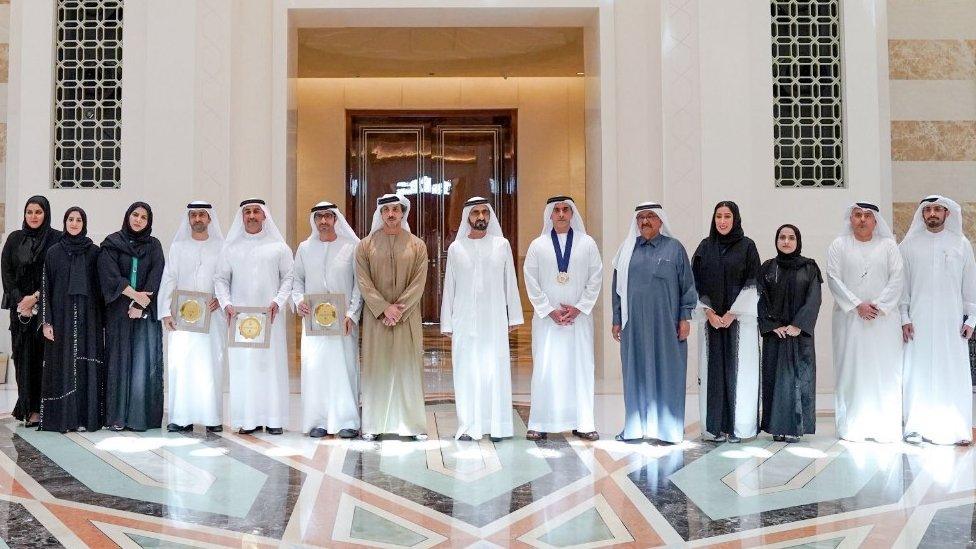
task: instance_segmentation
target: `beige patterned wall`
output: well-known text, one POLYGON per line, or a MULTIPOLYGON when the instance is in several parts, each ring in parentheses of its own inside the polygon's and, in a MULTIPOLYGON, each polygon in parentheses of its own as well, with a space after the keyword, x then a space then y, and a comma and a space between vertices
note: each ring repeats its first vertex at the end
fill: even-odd
POLYGON ((8 64, 10 17, 10 0, 0 0, 0 233, 3 233, 5 206, 3 202, 3 197, 5 193, 6 150, 7 104, 8 64))
POLYGON ((963 203, 966 233, 972 241, 976 238, 976 0, 888 0, 889 48, 889 72, 891 96, 892 190, 894 205, 894 229, 899 238, 906 232, 919 199, 933 193, 943 194, 963 203))

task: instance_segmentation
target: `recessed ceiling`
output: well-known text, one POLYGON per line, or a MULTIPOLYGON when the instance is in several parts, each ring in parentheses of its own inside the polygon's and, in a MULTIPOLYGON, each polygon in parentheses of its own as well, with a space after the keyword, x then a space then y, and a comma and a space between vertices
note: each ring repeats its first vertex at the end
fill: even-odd
POLYGON ((374 28, 298 28, 298 77, 303 78, 390 77, 529 76, 577 76, 584 71, 582 28, 546 27, 534 28, 512 27, 488 27, 374 28))

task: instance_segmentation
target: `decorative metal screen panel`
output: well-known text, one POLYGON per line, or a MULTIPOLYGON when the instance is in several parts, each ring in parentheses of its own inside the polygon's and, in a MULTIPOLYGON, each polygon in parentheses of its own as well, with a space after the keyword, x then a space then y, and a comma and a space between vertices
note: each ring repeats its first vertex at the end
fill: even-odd
POLYGON ((840 0, 771 0, 774 102, 775 178, 777 187, 844 187, 840 23, 840 0))
POLYGON ((120 188, 121 93, 123 0, 57 0, 55 111, 55 147, 53 184, 54 188, 120 188))

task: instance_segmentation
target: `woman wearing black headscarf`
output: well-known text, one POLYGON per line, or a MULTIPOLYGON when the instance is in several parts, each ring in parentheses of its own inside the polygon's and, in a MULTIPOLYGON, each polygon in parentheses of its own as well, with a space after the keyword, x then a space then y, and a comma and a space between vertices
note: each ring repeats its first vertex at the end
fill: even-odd
POLYGON ((161 325, 157 318, 157 296, 164 266, 164 257, 160 242, 151 235, 153 216, 151 207, 143 202, 136 202, 129 207, 124 218, 122 229, 109 235, 102 243, 98 264, 102 291, 106 304, 107 375, 106 400, 106 423, 111 429, 119 431, 127 428, 140 431, 161 426, 163 406, 162 385, 163 363, 161 325))
POLYGON ((92 431, 100 429, 104 419, 104 394, 105 384, 103 306, 97 271, 98 247, 87 236, 87 215, 81 207, 71 207, 64 214, 64 236, 48 251, 45 263, 41 310, 44 336, 47 340, 44 353, 45 366, 42 379, 40 430, 64 433, 81 429, 92 431))
POLYGON ((18 399, 13 412, 14 417, 25 422, 28 427, 36 426, 39 416, 44 342, 37 313, 40 296, 43 265, 47 250, 60 238, 61 233, 51 227, 51 210, 48 200, 42 196, 32 196, 25 205, 22 228, 10 233, 0 255, 0 269, 3 287, 2 307, 10 311, 10 328, 12 339, 12 358, 15 366, 18 399))
POLYGON ((701 420, 707 440, 737 442, 744 438, 751 438, 757 434, 759 397, 759 340, 757 328, 757 278, 760 267, 760 259, 754 242, 744 235, 738 207, 733 201, 722 201, 715 206, 709 236, 702 240, 692 259, 692 266, 699 298, 696 317, 703 321, 703 329, 699 330, 701 359, 699 363, 701 420))
POLYGON ((814 330, 820 309, 822 276, 819 268, 814 260, 801 256, 802 240, 799 228, 786 223, 777 229, 775 242, 778 256, 763 263, 759 278, 759 329, 763 339, 762 362, 762 414, 761 429, 773 435, 776 441, 797 442, 802 434, 815 433, 815 388, 816 370, 814 330))

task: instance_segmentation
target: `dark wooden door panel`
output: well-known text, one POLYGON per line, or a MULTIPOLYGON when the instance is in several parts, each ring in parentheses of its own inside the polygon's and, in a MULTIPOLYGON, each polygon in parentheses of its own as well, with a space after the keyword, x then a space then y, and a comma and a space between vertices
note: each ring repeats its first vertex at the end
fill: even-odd
POLYGON ((504 232, 517 256, 516 161, 515 157, 516 113, 507 111, 451 111, 429 112, 403 111, 348 111, 347 116, 348 154, 347 217, 362 237, 369 231, 376 198, 389 192, 408 197, 412 206, 409 222, 413 233, 427 243, 429 259, 427 288, 422 303, 424 322, 438 322, 446 253, 458 230, 464 203, 471 196, 483 196, 491 201, 504 232))

